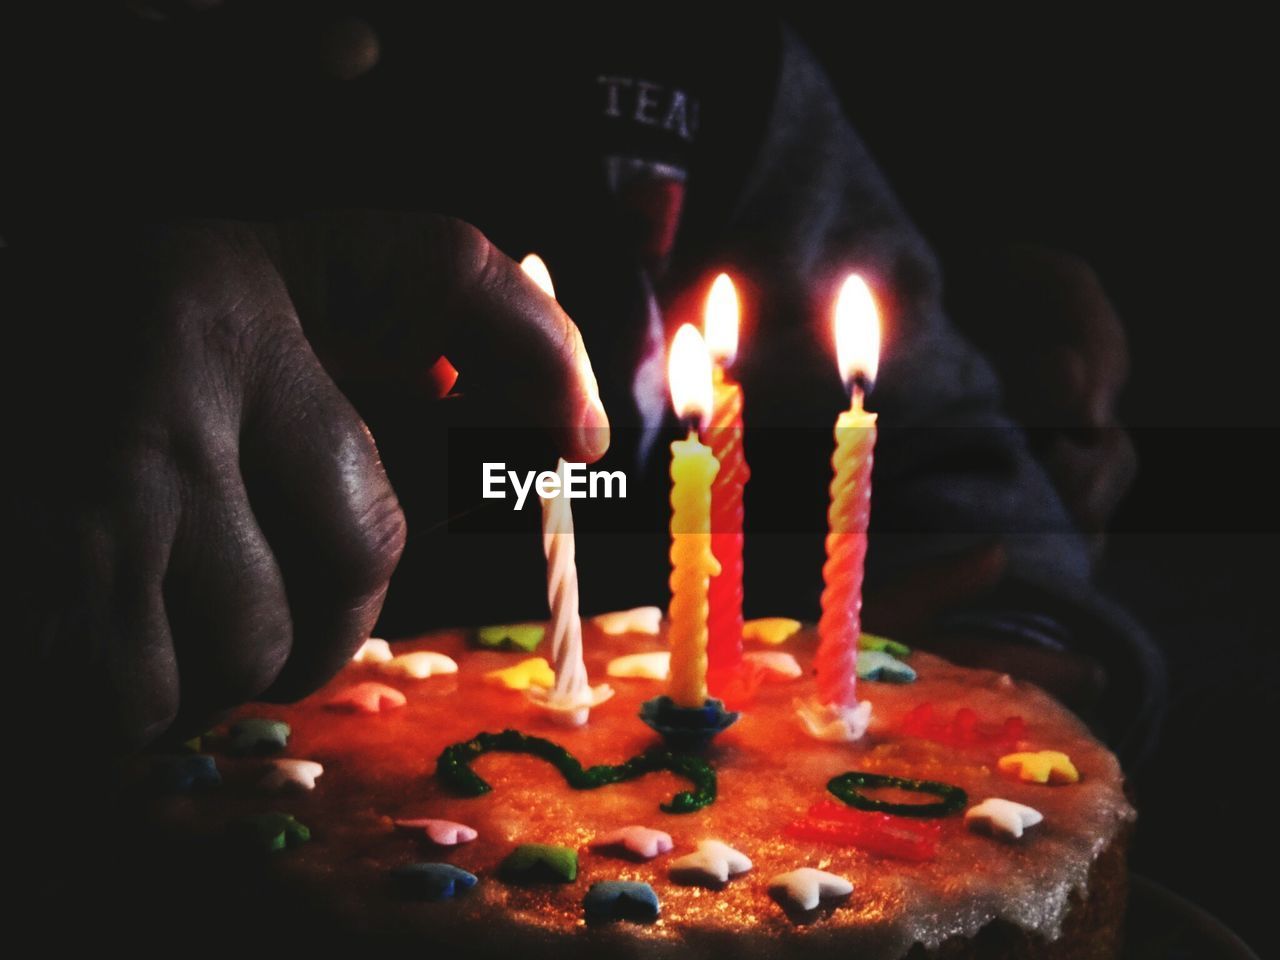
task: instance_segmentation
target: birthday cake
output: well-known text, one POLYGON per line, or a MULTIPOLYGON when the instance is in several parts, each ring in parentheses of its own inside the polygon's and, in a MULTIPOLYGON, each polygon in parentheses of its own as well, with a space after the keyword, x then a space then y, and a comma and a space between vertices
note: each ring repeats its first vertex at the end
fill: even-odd
POLYGON ((671 746, 636 716, 663 688, 665 630, 651 616, 584 622, 585 663, 593 682, 609 682, 614 692, 580 728, 566 727, 527 693, 552 682, 540 625, 438 632, 389 648, 374 640, 326 687, 296 705, 248 705, 182 755, 146 760, 166 847, 206 863, 198 908, 221 933, 241 924, 256 943, 421 947, 434 956, 629 957, 1114 957, 1118 948, 1125 893, 1125 842, 1134 812, 1126 800, 1118 761, 1071 713, 1036 688, 874 638, 864 638, 858 695, 873 704, 870 728, 856 743, 827 742, 810 735, 795 710, 813 691, 814 631, 780 621, 750 625, 746 658, 757 684, 740 692, 740 719, 703 748, 671 746))

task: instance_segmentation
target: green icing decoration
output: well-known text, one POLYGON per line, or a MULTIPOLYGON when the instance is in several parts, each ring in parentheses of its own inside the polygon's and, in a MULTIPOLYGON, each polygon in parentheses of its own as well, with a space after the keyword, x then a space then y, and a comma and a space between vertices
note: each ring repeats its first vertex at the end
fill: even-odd
POLYGON ((689 780, 694 786, 693 790, 678 793, 659 808, 668 813, 690 813, 709 805, 715 800, 717 788, 715 769, 700 757, 676 753, 662 747, 654 747, 618 765, 598 765, 586 768, 569 752, 554 742, 509 729, 498 733, 481 733, 472 739, 449 746, 438 756, 436 771, 438 777, 451 789, 464 796, 482 796, 493 788, 470 768, 478 757, 493 752, 528 754, 543 759, 555 767, 573 789, 588 790, 636 779, 654 771, 665 770, 689 780))
POLYGON ((925 818, 941 817, 962 810, 967 802, 967 793, 957 786, 934 781, 917 780, 856 771, 842 774, 828 781, 828 790, 844 803, 858 809, 901 816, 925 818), (869 798, 859 793, 859 788, 883 788, 887 787, 933 795, 941 798, 939 802, 922 804, 896 803, 869 798))
POLYGON ((509 882, 545 882, 568 883, 575 881, 578 873, 578 856, 575 850, 564 846, 541 844, 521 844, 504 859, 499 869, 500 875, 509 882))
POLYGON ((276 853, 309 841, 311 837, 310 829, 290 814, 274 812, 243 817, 232 823, 232 829, 236 837, 262 853, 276 853))
POLYGON ((542 641, 545 634, 545 626, 538 624, 512 624, 481 627, 477 631, 477 642, 482 648, 518 650, 530 653, 534 652, 542 641))
POLYGON ((895 657, 905 657, 911 655, 911 649, 902 643, 877 635, 863 632, 860 636, 858 643, 861 650, 884 652, 895 657))

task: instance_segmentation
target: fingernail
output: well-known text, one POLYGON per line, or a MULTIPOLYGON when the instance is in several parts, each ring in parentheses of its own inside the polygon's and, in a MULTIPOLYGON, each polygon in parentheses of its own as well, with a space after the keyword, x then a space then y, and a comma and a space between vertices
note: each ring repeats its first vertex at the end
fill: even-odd
POLYGON ((586 406, 579 429, 579 447, 591 462, 599 459, 607 451, 610 441, 610 428, 607 414, 598 396, 592 396, 586 406))

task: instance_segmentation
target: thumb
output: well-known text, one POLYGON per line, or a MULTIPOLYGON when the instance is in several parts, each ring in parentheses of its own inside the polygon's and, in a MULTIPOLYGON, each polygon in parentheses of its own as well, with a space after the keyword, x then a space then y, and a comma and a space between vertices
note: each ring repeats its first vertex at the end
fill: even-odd
POLYGON ((594 462, 607 451, 610 427, 592 366, 578 329, 557 303, 476 228, 456 219, 437 215, 354 211, 320 214, 267 227, 266 242, 280 268, 312 347, 335 381, 374 380, 424 388, 430 383, 432 367, 443 355, 478 389, 502 395, 514 421, 547 428, 565 460, 594 462))

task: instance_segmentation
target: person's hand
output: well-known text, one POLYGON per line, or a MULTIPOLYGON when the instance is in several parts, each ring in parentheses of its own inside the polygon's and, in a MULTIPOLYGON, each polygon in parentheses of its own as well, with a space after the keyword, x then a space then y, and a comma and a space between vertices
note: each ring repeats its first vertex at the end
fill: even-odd
POLYGON ((514 393, 512 408, 550 430, 563 457, 593 462, 608 444, 607 422, 581 338, 568 317, 475 229, 447 218, 350 214, 267 228, 217 222, 155 229, 112 248, 109 235, 62 244, 57 251, 6 256, 9 328, 23 332, 10 356, 8 409, 25 413, 10 441, 23 458, 17 509, 24 567, 18 624, 38 645, 34 697, 55 697, 65 721, 105 734, 94 741, 137 746, 168 732, 197 732, 218 710, 257 697, 294 698, 316 688, 347 661, 374 624, 405 539, 405 521, 368 431, 335 384, 333 375, 421 380, 444 353, 464 372, 514 393))

